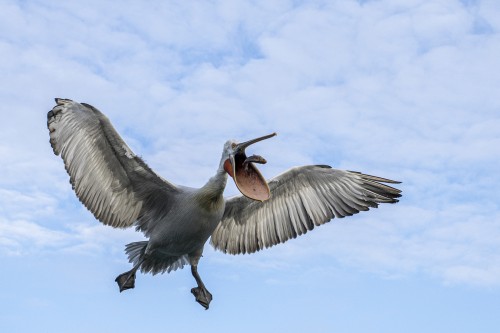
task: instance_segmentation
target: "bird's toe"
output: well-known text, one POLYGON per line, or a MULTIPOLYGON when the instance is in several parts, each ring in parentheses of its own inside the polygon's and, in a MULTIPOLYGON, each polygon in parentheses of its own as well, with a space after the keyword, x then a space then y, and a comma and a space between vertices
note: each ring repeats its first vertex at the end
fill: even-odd
POLYGON ((135 272, 127 272, 120 274, 115 280, 119 287, 120 292, 121 292, 128 289, 133 289, 135 286, 135 272))
POLYGON ((196 287, 191 289, 192 294, 195 296, 197 302, 201 305, 207 310, 209 307, 209 305, 212 300, 212 296, 210 292, 205 288, 200 287, 196 287))

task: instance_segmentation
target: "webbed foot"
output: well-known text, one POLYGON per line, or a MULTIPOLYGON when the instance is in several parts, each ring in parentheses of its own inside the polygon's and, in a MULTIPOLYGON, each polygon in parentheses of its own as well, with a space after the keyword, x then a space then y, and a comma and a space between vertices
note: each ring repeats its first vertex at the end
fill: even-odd
POLYGON ((205 310, 208 310, 210 302, 212 301, 212 296, 211 294, 206 288, 202 287, 197 287, 191 289, 192 294, 195 296, 197 302, 205 308, 205 310))
POLYGON ((120 292, 124 291, 125 290, 134 288, 135 286, 136 271, 132 270, 121 274, 115 279, 119 287, 120 292))

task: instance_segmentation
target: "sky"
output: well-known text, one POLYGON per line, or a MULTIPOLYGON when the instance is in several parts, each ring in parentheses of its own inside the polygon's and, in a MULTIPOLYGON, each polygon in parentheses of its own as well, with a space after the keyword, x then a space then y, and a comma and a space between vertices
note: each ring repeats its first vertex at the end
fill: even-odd
MULTIPOLYGON (((242 1, 1 1, 0 6, 0 95, 2 127, 0 141, 0 330, 7 332, 135 332, 139 331, 216 332, 235 330, 239 332, 497 332, 500 322, 500 203, 498 164, 500 160, 500 3, 494 0, 242 1), (276 131, 279 136, 253 146, 249 153, 264 156, 269 162, 259 168, 268 179, 295 165, 324 164, 402 181, 402 201, 340 220, 336 219, 296 239, 252 255, 230 256, 214 250, 207 244, 198 270, 214 297, 208 312, 195 302, 189 290, 196 285, 188 269, 157 276, 138 274, 135 289, 119 294, 114 278, 130 268, 123 245, 143 239, 141 233, 102 226, 79 202, 72 190, 61 159, 51 152, 45 115, 54 105, 55 96, 88 103, 105 112, 129 146, 159 174, 175 184, 199 187, 216 172, 225 140, 242 141, 276 131)), ((226 196, 238 194, 233 184, 228 182, 226 196)))

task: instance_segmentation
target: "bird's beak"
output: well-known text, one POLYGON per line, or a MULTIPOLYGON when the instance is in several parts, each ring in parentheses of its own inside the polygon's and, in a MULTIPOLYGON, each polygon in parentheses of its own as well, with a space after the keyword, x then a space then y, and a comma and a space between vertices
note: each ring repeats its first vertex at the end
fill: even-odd
POLYGON ((270 191, 266 181, 254 164, 255 163, 265 164, 266 160, 260 156, 254 155, 247 157, 245 151, 247 147, 255 143, 272 137, 276 135, 276 132, 268 135, 264 136, 238 144, 233 150, 235 153, 230 155, 231 171, 233 172, 228 172, 233 178, 237 187, 242 194, 251 199, 260 201, 264 201, 270 199, 270 191))

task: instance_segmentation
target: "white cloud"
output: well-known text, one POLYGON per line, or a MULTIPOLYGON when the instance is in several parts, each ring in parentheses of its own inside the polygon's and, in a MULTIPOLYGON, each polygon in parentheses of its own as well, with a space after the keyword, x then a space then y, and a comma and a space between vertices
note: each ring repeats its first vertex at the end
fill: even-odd
POLYGON ((8 254, 23 255, 42 248, 56 248, 65 244, 69 238, 65 233, 47 228, 45 228, 36 223, 20 220, 8 220, 0 219, 0 250, 4 251, 8 254))
MULTIPOLYGON (((0 12, 0 72, 3 78, 0 85, 4 124, 0 137, 0 236, 2 249, 12 253, 26 253, 34 249, 59 247, 67 251, 98 252, 111 243, 113 248, 136 237, 132 232, 122 232, 100 226, 76 201, 59 158, 52 155, 45 126, 45 114, 53 105, 52 97, 67 97, 93 104, 107 114, 132 148, 165 178, 184 185, 201 186, 216 169, 224 141, 230 138, 243 140, 277 130, 278 137, 253 148, 270 162, 262 169, 268 178, 296 164, 322 163, 403 180, 404 197, 402 203, 353 218, 353 222, 324 227, 271 253, 279 258, 327 256, 363 270, 394 276, 423 272, 448 283, 498 285, 498 224, 497 163, 500 153, 497 89, 500 85, 499 75, 494 75, 500 55, 498 5, 492 0, 465 5, 459 1, 415 1, 317 2, 297 3, 290 1, 251 3, 217 2, 177 3, 166 2, 152 7, 130 1, 119 7, 97 1, 92 5, 71 2, 60 4, 6 2, 0 12)), ((261 265, 281 268, 279 260, 270 258, 261 265)))

